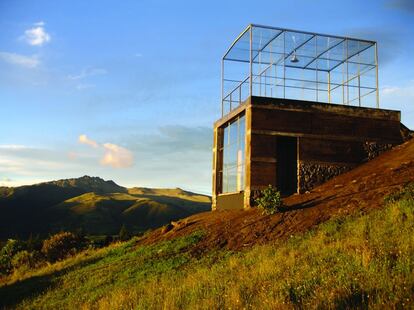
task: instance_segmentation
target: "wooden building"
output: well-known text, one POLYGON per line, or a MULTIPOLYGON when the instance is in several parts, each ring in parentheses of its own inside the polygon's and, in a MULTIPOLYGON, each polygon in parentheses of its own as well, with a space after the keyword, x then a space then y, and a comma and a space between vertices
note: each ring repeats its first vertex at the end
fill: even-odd
POLYGON ((333 177, 352 168, 403 141, 399 111, 379 109, 377 51, 375 42, 371 41, 254 25, 249 25, 233 43, 222 59, 222 116, 214 125, 213 170, 213 209, 236 209, 249 208, 259 191, 270 184, 277 187, 283 195, 305 192, 333 177))

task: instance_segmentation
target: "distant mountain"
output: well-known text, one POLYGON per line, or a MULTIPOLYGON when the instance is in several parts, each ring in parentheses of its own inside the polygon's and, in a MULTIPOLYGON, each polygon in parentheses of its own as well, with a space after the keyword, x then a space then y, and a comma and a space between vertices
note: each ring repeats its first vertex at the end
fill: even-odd
POLYGON ((107 193, 122 192, 127 192, 127 188, 117 185, 114 181, 110 180, 106 181, 99 177, 92 177, 85 175, 85 176, 78 178, 64 179, 43 183, 40 184, 46 184, 55 185, 64 188, 78 188, 83 190, 86 192, 107 193))
POLYGON ((117 234, 122 225, 126 225, 128 229, 135 232, 147 230, 196 213, 209 210, 211 205, 210 197, 178 189, 125 188, 112 181, 106 181, 98 177, 83 176, 79 178, 66 179, 13 188, 5 187, 0 187, 0 239, 15 237, 25 238, 31 234, 38 234, 45 235, 62 230, 82 231, 87 234, 117 234))

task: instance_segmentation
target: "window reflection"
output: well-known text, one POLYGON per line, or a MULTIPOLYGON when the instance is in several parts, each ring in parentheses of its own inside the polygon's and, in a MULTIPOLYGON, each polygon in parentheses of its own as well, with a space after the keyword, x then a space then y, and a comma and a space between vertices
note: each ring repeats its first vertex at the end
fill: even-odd
POLYGON ((228 123, 223 129, 223 147, 220 152, 223 160, 222 171, 219 171, 219 174, 222 178, 222 193, 242 191, 244 188, 244 175, 245 171, 244 167, 245 147, 245 118, 243 114, 234 120, 228 123))

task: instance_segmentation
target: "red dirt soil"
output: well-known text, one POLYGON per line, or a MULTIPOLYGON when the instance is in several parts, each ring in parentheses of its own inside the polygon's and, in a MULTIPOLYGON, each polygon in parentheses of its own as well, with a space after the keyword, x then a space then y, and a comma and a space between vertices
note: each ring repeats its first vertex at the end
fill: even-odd
POLYGON ((306 231, 319 224, 331 218, 354 213, 359 211, 365 212, 382 207, 384 196, 401 188, 404 184, 414 181, 414 138, 403 144, 395 147, 372 160, 317 187, 309 193, 293 195, 284 199, 287 211, 273 215, 262 215, 260 211, 254 208, 244 211, 218 211, 201 213, 176 222, 171 230, 167 231, 165 227, 155 230, 142 238, 138 244, 149 244, 190 234, 195 231, 200 230, 206 231, 206 235, 197 247, 199 251, 203 251, 225 247, 231 250, 238 250, 258 244, 264 244, 272 240, 289 237, 290 235, 306 231))

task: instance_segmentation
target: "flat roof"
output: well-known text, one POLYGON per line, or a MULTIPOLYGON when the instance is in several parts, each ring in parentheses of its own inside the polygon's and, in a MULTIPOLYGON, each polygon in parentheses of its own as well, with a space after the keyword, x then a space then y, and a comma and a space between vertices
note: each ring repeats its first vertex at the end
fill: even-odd
POLYGON ((223 60, 230 61, 260 63, 265 64, 267 60, 258 59, 258 55, 262 52, 266 50, 272 45, 273 49, 272 53, 282 55, 285 59, 295 53, 298 57, 298 62, 293 64, 289 64, 289 67, 314 70, 329 72, 343 63, 373 46, 377 44, 375 41, 342 36, 324 34, 305 31, 281 28, 254 24, 249 24, 234 41, 223 56, 223 60))

